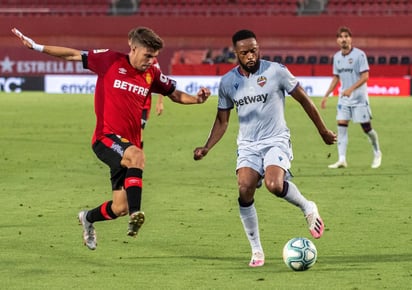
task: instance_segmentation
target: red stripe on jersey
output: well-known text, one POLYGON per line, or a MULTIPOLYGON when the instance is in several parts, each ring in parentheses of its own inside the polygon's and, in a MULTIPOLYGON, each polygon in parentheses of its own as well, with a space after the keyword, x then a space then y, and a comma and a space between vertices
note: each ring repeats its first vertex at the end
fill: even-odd
POLYGON ((107 207, 108 201, 107 201, 101 205, 100 210, 101 213, 103 217, 107 220, 111 220, 112 218, 107 212, 107 207))
POLYGON ((111 148, 114 143, 114 141, 106 137, 105 137, 101 139, 101 141, 106 147, 111 148))
POLYGON ((125 179, 124 185, 125 189, 129 188, 130 187, 138 187, 142 188, 142 178, 134 177, 129 177, 125 179))

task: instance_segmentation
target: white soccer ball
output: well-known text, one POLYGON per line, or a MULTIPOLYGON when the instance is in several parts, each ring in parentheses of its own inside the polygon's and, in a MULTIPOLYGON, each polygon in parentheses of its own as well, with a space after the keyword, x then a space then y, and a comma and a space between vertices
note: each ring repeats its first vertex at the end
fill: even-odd
POLYGON ((298 237, 290 240, 286 243, 283 249, 283 259, 286 265, 291 269, 295 271, 304 271, 308 269, 313 266, 316 262, 317 258, 317 250, 313 242, 306 238, 302 237, 298 237))

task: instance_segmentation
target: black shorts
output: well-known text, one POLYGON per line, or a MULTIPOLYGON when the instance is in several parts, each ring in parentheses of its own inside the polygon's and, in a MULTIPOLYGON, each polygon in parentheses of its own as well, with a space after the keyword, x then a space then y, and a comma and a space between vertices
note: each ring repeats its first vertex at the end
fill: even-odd
POLYGON ((112 134, 106 135, 103 139, 96 141, 92 146, 94 152, 99 159, 110 167, 110 171, 112 187, 112 190, 119 190, 123 187, 127 168, 121 166, 121 161, 123 157, 125 149, 129 147, 134 145, 127 140, 119 136, 112 134))

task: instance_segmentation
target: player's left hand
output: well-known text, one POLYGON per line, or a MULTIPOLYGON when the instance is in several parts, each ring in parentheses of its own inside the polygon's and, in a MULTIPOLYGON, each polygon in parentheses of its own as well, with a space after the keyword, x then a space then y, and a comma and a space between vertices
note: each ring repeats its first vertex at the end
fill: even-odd
POLYGON ((208 98, 211 94, 210 89, 203 87, 201 87, 197 94, 198 98, 198 103, 204 103, 208 98))

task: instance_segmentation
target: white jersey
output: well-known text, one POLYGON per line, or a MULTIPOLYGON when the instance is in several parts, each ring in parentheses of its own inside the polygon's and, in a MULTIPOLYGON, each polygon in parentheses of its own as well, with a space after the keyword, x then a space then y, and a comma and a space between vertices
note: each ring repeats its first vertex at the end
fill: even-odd
POLYGON ((261 141, 272 139, 275 140, 280 138, 284 140, 289 140, 290 133, 286 123, 284 115, 285 97, 285 92, 290 93, 297 87, 298 83, 297 79, 293 76, 285 66, 279 63, 260 60, 260 67, 256 72, 248 77, 241 74, 238 66, 231 70, 222 77, 219 87, 219 92, 218 109, 231 109, 235 107, 238 115, 239 125, 239 132, 237 140, 238 145, 247 145, 252 142, 261 141))
MULTIPOLYGON (((369 71, 369 67, 366 55, 362 50, 353 47, 349 54, 343 55, 340 51, 335 54, 333 60, 333 74, 339 76, 341 83, 341 87, 342 91, 350 87, 360 79, 360 74, 364 72, 369 71)), ((352 95, 349 97, 345 97, 339 96, 338 104, 342 105, 351 106, 368 105, 368 100, 367 85, 366 83, 361 86, 353 91, 352 95)))

